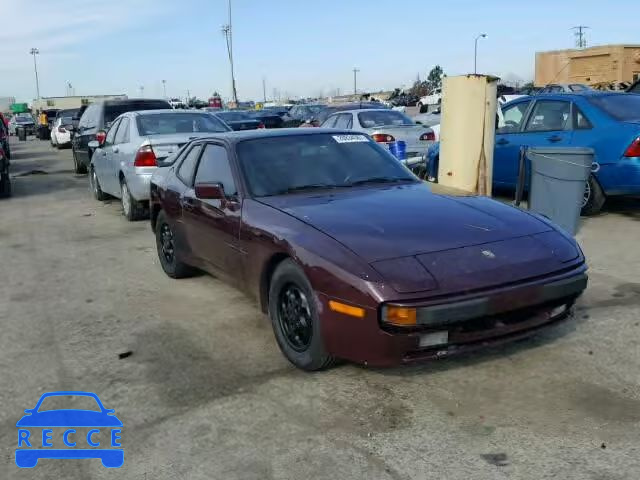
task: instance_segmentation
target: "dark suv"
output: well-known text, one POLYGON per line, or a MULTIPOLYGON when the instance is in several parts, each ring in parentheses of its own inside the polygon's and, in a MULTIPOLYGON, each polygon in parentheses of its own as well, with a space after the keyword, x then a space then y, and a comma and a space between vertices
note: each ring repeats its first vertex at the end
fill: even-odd
POLYGON ((165 109, 172 109, 168 101, 157 99, 126 99, 124 100, 108 100, 89 105, 84 111, 75 129, 72 141, 72 149, 75 171, 77 173, 86 173, 93 151, 89 148, 88 143, 93 140, 104 140, 107 131, 113 121, 121 114, 131 111, 165 109))

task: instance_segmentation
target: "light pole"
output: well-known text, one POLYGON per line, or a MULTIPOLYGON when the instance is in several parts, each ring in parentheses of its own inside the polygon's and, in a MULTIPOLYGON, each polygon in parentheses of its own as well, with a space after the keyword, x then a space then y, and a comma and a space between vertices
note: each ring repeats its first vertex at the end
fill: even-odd
POLYGON ((33 56, 34 64, 35 78, 36 80, 37 98, 39 104, 40 98, 39 83, 37 67, 36 56, 37 55, 39 54, 39 50, 36 48, 32 48, 29 53, 33 56))
POLYGON ((357 95, 357 74, 360 70, 356 68, 353 68, 354 80, 354 95, 357 95))
POLYGON ((163 87, 164 96, 165 100, 167 98, 166 87, 166 80, 163 79, 162 81, 163 87))
POLYGON ((481 38, 486 38, 487 34, 485 33, 481 33, 483 34, 478 35, 475 40, 474 60, 474 74, 477 74, 477 58, 478 44, 478 40, 481 38))
POLYGON ((142 84, 139 88, 140 90, 140 94, 141 98, 144 98, 144 87, 142 84))
POLYGON ((229 57, 231 74, 232 92, 233 99, 237 106, 238 101, 235 81, 234 70, 233 56, 232 41, 232 25, 231 4, 231 0, 228 0, 228 24, 222 26, 222 32, 225 37, 229 57))

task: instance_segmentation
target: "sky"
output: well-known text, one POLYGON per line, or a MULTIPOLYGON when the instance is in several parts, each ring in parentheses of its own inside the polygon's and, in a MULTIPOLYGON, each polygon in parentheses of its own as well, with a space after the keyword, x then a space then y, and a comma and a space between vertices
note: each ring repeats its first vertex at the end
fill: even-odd
MULTIPOLYGON (((368 91, 410 86, 418 75, 423 79, 434 65, 439 64, 449 76, 473 71, 474 40, 480 32, 489 35, 479 43, 478 70, 512 81, 532 81, 536 51, 571 48, 575 43, 571 26, 587 24, 587 44, 640 43, 633 0, 621 0, 610 9, 600 0, 538 0, 534 2, 450 0, 232 0, 233 46, 237 89, 240 100, 262 100, 265 79, 267 98, 327 95, 334 92, 353 93, 353 67, 358 67, 358 90, 368 91)), ((170 97, 197 96, 206 100, 215 90, 227 99, 231 94, 230 70, 222 28, 228 21, 227 0, 0 0, 2 23, 0 30, 0 96, 13 96, 24 102, 36 97, 34 66, 29 50, 35 46, 41 51, 37 57, 41 96, 65 96, 69 81, 78 95, 117 94, 140 97, 142 85, 144 97, 163 97, 163 79, 170 97)))

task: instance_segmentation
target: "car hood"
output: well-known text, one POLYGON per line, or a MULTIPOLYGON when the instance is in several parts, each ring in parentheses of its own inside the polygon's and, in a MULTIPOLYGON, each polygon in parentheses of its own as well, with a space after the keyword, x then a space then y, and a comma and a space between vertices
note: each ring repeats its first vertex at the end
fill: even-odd
POLYGON ((344 245, 369 263, 387 259, 436 252, 525 236, 552 230, 550 226, 532 216, 511 207, 484 197, 456 197, 433 194, 425 183, 369 188, 337 189, 327 193, 286 195, 260 198, 260 201, 293 216, 330 236, 344 245))
POLYGON ((73 410, 53 410, 34 413, 23 416, 17 423, 16 426, 35 427, 65 427, 69 426, 82 427, 103 427, 122 426, 122 423, 116 416, 96 411, 82 410, 73 410))

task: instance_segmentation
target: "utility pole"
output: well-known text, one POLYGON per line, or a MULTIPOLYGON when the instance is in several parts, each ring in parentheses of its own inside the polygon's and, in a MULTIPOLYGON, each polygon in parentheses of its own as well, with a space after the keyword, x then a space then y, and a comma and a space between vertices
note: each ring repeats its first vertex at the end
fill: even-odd
POLYGON ((232 41, 232 23, 231 4, 231 0, 228 0, 228 24, 222 27, 222 32, 225 37, 229 57, 231 74, 232 92, 233 99, 237 106, 238 101, 235 81, 234 70, 233 56, 232 41))
POLYGON ((357 74, 360 70, 359 69, 354 67, 353 69, 354 79, 354 95, 357 95, 357 74))
POLYGON ((163 79, 162 81, 163 87, 164 96, 165 100, 167 98, 166 87, 166 80, 163 79))
POLYGON ((262 80, 263 98, 263 103, 266 103, 266 85, 265 78, 263 75, 262 80))
POLYGON ((140 94, 141 98, 144 98, 144 87, 142 84, 139 88, 140 90, 140 94))
POLYGON ((39 104, 40 98, 39 82, 38 75, 37 66, 36 55, 38 55, 40 51, 36 48, 31 48, 30 52, 28 52, 32 55, 33 55, 34 64, 35 78, 36 80, 37 98, 39 104))
POLYGON ((591 28, 583 25, 579 25, 571 28, 575 31, 576 43, 576 47, 580 49, 586 48, 587 44, 585 36, 585 30, 591 28))
POLYGON ((190 105, 190 90, 187 90, 187 99, 186 103, 187 109, 190 105))

